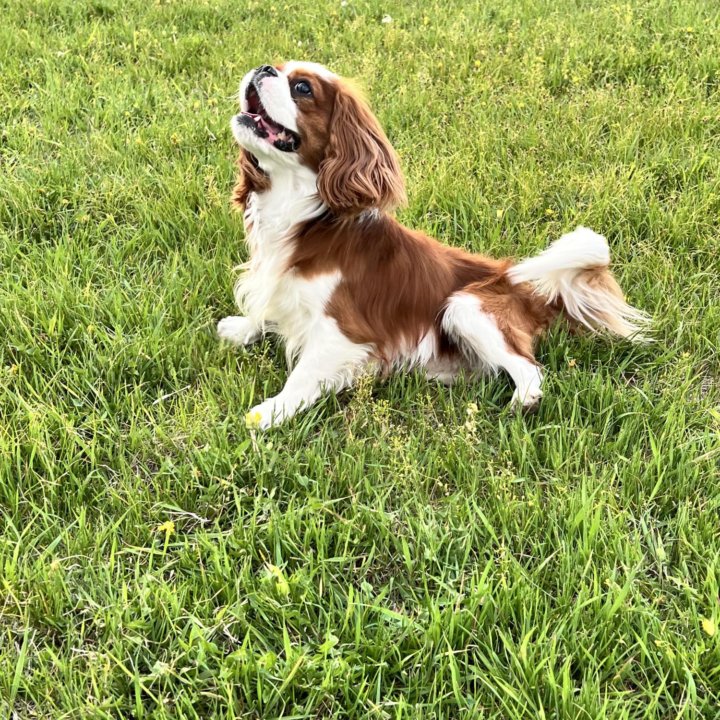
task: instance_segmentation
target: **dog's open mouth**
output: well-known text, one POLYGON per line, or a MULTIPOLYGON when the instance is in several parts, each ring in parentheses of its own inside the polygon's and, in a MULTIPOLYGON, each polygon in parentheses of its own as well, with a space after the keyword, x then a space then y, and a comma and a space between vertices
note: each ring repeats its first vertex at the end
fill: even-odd
POLYGON ((297 150, 300 144, 300 138, 298 134, 276 122, 269 116, 260 99, 257 90, 251 81, 246 91, 247 110, 241 112, 238 119, 243 125, 253 130, 258 137, 265 139, 276 148, 284 152, 293 152, 297 150))

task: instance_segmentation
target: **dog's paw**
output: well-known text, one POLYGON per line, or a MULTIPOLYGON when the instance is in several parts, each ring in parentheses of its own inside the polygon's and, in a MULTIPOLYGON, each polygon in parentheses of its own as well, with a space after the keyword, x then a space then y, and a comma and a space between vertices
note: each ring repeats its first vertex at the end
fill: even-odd
POLYGON ((255 406, 248 411, 245 417, 246 426, 250 429, 255 429, 266 430, 283 422, 289 415, 284 405, 275 398, 270 398, 255 406))
POLYGON ((219 321, 217 327, 217 333, 221 340, 225 340, 233 344, 243 346, 250 344, 258 340, 261 334, 255 323, 248 318, 240 316, 228 316, 219 321))
POLYGON ((519 389, 516 389, 511 399, 511 407, 515 412, 530 413, 535 412, 543 395, 542 390, 538 387, 532 387, 525 389, 521 396, 519 389))

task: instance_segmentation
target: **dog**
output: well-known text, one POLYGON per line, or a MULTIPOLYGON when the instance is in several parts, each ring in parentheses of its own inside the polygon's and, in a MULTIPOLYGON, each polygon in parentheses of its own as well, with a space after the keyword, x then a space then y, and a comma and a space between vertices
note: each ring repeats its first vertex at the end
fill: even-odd
POLYGON ((271 330, 283 338, 291 371, 281 392, 252 408, 246 417, 249 426, 265 429, 288 419, 317 401, 324 392, 349 388, 360 374, 386 375, 394 371, 416 367, 448 385, 462 372, 506 372, 514 382, 513 408, 532 410, 541 398, 543 373, 533 354, 534 340, 557 318, 592 330, 640 341, 649 317, 627 304, 609 268, 609 247, 604 237, 583 226, 563 236, 538 255, 517 264, 508 259, 492 259, 447 246, 400 224, 390 212, 406 202, 404 180, 396 153, 360 92, 349 82, 319 64, 293 61, 279 66, 263 65, 248 72, 239 86, 240 113, 231 118, 232 134, 240 147, 238 180, 233 193, 233 203, 242 209, 250 255, 235 288, 235 299, 245 315, 225 317, 216 326, 220 339, 246 346, 271 330))

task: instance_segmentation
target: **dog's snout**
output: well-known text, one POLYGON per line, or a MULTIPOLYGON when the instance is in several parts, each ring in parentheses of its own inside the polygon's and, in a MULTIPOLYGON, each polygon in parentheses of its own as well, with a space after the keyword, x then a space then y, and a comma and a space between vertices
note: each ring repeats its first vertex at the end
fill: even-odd
POLYGON ((267 65, 262 65, 257 68, 256 72, 256 76, 266 75, 270 75, 276 77, 278 76, 277 70, 273 66, 267 65))

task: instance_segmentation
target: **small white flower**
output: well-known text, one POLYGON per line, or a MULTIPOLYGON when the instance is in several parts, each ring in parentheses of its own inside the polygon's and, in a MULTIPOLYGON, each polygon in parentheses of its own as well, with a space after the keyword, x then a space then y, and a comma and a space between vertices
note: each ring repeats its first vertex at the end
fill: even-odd
POLYGON ((381 21, 381 23, 385 24, 389 24, 393 22, 392 16, 388 15, 384 15, 381 21))
POLYGON ((297 41, 297 46, 300 47, 303 45, 303 42, 300 40, 297 41))
POLYGON ((340 4, 341 7, 346 7, 348 4, 347 0, 342 0, 340 4))

